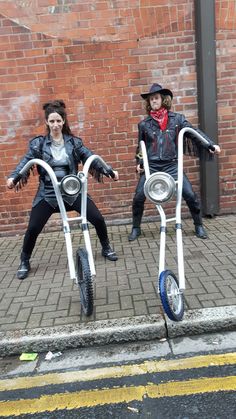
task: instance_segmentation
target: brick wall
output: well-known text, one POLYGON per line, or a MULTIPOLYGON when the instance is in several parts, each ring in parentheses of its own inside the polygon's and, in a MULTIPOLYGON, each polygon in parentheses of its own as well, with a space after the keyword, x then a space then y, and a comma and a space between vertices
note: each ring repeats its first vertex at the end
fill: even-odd
POLYGON ((218 98, 218 113, 219 135, 219 141, 223 151, 220 160, 220 181, 221 203, 221 211, 225 213, 236 212, 236 117, 235 119, 236 111, 236 35, 235 31, 236 27, 236 5, 235 1, 230 0, 226 1, 216 1, 216 13, 217 41, 216 46, 217 50, 217 76, 218 98))
MULTIPOLYGON (((137 138, 137 124, 145 114, 140 93, 147 90, 153 82, 158 82, 174 91, 173 111, 183 112, 192 124, 197 125, 197 90, 195 60, 194 0, 175 0, 171 2, 150 0, 76 1, 39 0, 35 3, 29 0, 23 2, 14 0, 0 2, 0 200, 1 234, 13 234, 24 231, 37 183, 36 177, 31 177, 28 186, 17 194, 7 190, 5 184, 7 176, 27 149, 29 139, 44 132, 42 103, 52 98, 62 98, 66 101, 69 121, 73 131, 84 140, 85 145, 101 156, 120 173, 120 182, 115 182, 105 179, 104 184, 97 184, 91 179, 89 183, 89 192, 108 221, 125 222, 131 219, 131 202, 137 180, 134 168, 134 155, 137 138)), ((236 130, 235 113, 236 41, 235 28, 236 6, 234 0, 216 0, 218 110, 219 118, 219 142, 223 149, 220 161, 221 213, 235 212, 235 170, 236 148, 234 139, 236 130)), ((195 188, 199 193, 199 166, 197 160, 185 157, 185 168, 195 188)), ((156 215, 156 211, 151 204, 146 204, 145 217, 156 215)), ((58 221, 55 216, 48 225, 50 229, 58 221)), ((188 212, 184 206, 183 214, 187 216, 188 212)), ((173 203, 168 206, 171 213, 173 203)))

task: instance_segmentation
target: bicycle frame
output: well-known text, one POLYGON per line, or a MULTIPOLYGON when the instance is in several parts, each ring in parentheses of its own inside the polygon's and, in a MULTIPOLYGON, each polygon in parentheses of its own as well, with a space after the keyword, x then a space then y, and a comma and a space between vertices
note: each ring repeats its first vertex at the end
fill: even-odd
POLYGON ((83 170, 78 172, 77 175, 81 184, 81 214, 77 217, 68 217, 65 207, 60 188, 60 185, 52 168, 47 163, 40 159, 35 158, 26 163, 24 167, 21 170, 19 174, 21 176, 28 172, 31 167, 35 165, 39 165, 45 169, 50 177, 55 193, 62 221, 63 230, 65 237, 69 271, 71 279, 78 283, 78 280, 75 268, 72 245, 71 234, 69 223, 72 221, 79 221, 81 224, 81 228, 83 233, 86 250, 87 252, 91 276, 96 276, 96 272, 89 233, 87 219, 87 209, 88 177, 89 169, 93 161, 97 159, 102 165, 105 170, 109 170, 109 167, 101 157, 97 155, 91 155, 86 161, 84 165, 83 170))
MULTIPOLYGON (((184 134, 188 132, 193 134, 196 137, 203 143, 209 145, 208 141, 205 138, 192 128, 187 127, 180 130, 178 138, 178 178, 176 182, 177 187, 176 194, 176 202, 175 217, 167 219, 163 209, 162 205, 158 204, 156 206, 161 218, 160 240, 159 263, 159 276, 165 269, 165 257, 166 235, 166 225, 168 222, 175 221, 176 223, 176 232, 177 250, 178 272, 179 288, 179 292, 183 292, 185 288, 184 256, 183 255, 182 231, 181 212, 182 191, 183 183, 183 140, 184 134)), ((147 180, 150 176, 150 173, 146 149, 145 143, 142 140, 140 143, 142 152, 145 174, 147 180)))

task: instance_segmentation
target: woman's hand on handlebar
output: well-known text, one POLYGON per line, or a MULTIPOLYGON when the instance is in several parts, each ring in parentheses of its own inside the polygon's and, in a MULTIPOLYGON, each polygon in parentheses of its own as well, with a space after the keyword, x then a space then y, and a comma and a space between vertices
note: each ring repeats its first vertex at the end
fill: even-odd
POLYGON ((15 186, 14 182, 14 178, 8 178, 7 181, 7 185, 8 189, 13 189, 15 186))
POLYGON ((119 176, 118 171, 113 170, 114 175, 113 179, 114 181, 118 181, 119 180, 119 176))

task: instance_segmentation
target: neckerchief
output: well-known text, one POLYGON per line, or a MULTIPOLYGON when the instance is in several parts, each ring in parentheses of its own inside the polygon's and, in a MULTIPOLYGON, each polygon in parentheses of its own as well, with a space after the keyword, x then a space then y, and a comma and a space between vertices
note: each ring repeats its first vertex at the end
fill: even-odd
POLYGON ((152 110, 150 112, 151 117, 158 122, 159 126, 160 126, 161 130, 166 130, 167 125, 168 121, 168 113, 167 109, 163 107, 156 111, 152 110))

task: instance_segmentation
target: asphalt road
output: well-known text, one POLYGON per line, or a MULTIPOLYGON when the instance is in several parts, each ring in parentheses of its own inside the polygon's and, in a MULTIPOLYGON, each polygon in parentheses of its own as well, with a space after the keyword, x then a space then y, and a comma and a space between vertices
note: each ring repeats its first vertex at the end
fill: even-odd
POLYGON ((144 402, 137 402, 133 403, 127 407, 127 404, 111 404, 107 406, 97 406, 93 408, 85 408, 69 410, 61 410, 57 412, 29 415, 22 415, 17 417, 23 419, 45 419, 49 418, 58 419, 108 419, 106 418, 123 419, 139 418, 146 419, 218 419, 235 418, 235 393, 225 393, 219 397, 218 392, 217 394, 192 396, 187 397, 167 398, 158 401, 154 399, 147 398, 144 402), (221 405, 223 402, 224 406, 221 405))
POLYGON ((235 332, 222 334, 203 336, 189 340, 189 338, 170 341, 145 342, 137 344, 116 345, 86 350, 71 351, 54 358, 50 361, 45 361, 45 354, 39 356, 36 361, 23 363, 17 358, 2 359, 0 363, 0 417, 41 419, 52 418, 106 419, 110 417, 114 418, 193 419, 222 419, 236 418, 236 367, 235 332))

